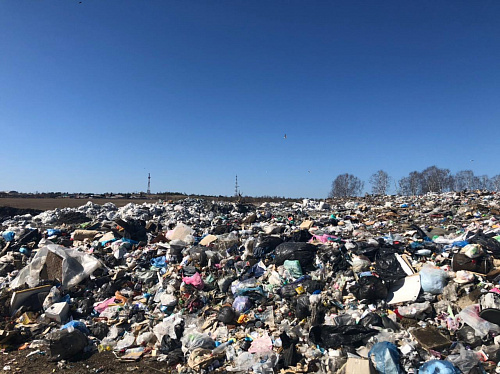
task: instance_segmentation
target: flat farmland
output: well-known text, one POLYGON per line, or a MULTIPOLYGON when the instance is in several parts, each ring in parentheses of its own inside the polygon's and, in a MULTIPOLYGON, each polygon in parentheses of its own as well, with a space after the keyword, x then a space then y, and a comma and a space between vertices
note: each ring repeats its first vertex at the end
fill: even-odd
POLYGON ((0 207, 12 207, 18 209, 50 210, 60 208, 70 207, 72 208, 84 205, 89 201, 99 205, 102 205, 108 202, 112 202, 118 207, 122 207, 129 203, 141 204, 145 202, 154 203, 159 201, 156 199, 107 199, 103 198, 97 199, 87 199, 65 198, 0 198, 0 207))

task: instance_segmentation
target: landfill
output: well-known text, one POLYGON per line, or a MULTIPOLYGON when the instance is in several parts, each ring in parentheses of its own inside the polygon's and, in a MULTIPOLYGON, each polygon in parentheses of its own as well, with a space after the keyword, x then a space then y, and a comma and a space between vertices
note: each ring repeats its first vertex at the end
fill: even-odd
MULTIPOLYGON (((0 346, 5 357, 18 350, 35 362, 43 355, 56 362, 69 362, 93 355, 110 354, 117 363, 159 362, 165 373, 381 373, 385 374, 500 373, 500 195, 486 191, 466 191, 418 196, 369 196, 342 199, 271 202, 258 205, 188 198, 175 202, 154 202, 117 208, 112 202, 101 205, 89 202, 78 208, 67 208, 0 218, 0 264, 0 346)), ((15 371, 10 363, 2 369, 15 371)))

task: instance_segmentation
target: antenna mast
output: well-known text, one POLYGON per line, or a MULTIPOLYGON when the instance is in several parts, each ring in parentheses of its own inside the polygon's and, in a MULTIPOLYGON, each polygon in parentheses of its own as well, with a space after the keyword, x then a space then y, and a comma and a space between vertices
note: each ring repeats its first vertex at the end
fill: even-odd
POLYGON ((150 187, 150 182, 151 176, 150 178, 150 173, 148 173, 148 184, 147 193, 148 195, 151 194, 150 187))
POLYGON ((239 195, 239 188, 237 175, 236 174, 235 187, 235 197, 238 197, 239 195))

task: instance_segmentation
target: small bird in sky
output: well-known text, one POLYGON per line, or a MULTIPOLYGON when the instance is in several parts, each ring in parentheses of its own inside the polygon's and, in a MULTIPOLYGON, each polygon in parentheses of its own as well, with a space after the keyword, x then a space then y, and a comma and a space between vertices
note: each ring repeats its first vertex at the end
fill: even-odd
POLYGON ((285 132, 284 137, 284 139, 287 139, 287 134, 285 132))

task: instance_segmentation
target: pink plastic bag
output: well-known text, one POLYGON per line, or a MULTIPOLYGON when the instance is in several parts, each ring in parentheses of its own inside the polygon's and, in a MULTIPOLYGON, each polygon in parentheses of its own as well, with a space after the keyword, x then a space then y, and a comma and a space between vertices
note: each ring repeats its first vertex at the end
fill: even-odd
POLYGON ((115 297, 112 297, 100 303, 93 308, 99 313, 101 313, 108 308, 111 304, 115 303, 115 297))
POLYGON ((197 289, 199 289, 200 290, 204 288, 204 283, 199 273, 195 273, 193 276, 189 277, 183 277, 182 280, 185 283, 191 285, 197 289))
POLYGON ((271 351, 273 346, 271 339, 268 335, 266 335, 252 341, 250 348, 248 350, 249 353, 261 353, 271 351))

